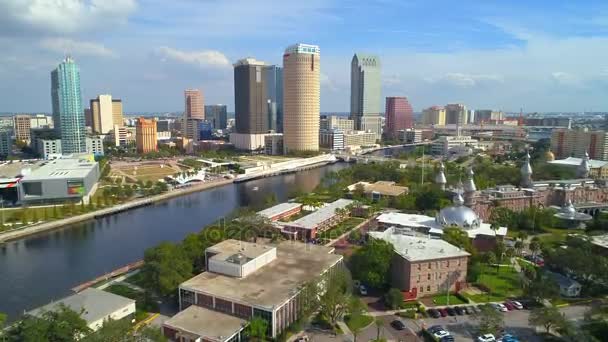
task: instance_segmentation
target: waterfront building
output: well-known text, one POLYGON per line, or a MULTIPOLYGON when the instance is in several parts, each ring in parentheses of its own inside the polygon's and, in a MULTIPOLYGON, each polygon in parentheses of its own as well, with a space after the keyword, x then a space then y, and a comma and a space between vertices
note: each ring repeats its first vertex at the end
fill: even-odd
POLYGON ((592 159, 608 161, 608 133, 605 131, 592 131, 585 129, 557 129, 552 131, 551 140, 551 149, 557 158, 563 158, 572 157, 583 158, 586 152, 592 159))
POLYGON ((185 108, 184 115, 184 119, 190 119, 203 120, 205 119, 204 106, 204 101, 202 92, 198 89, 186 89, 184 92, 185 108))
POLYGON ((22 203, 29 204, 54 203, 63 203, 67 201, 79 202, 83 200, 86 204, 97 188, 97 183, 100 176, 100 172, 98 163, 89 159, 74 157, 67 158, 59 158, 51 160, 38 164, 31 168, 30 172, 23 176, 20 182, 20 199, 22 203))
POLYGON ((287 235, 296 239, 307 241, 315 238, 318 233, 328 229, 343 221, 346 216, 336 213, 337 209, 345 209, 351 205, 354 201, 347 199, 339 199, 324 206, 309 214, 294 221, 283 223, 282 232, 287 235))
POLYGON ((267 92, 266 95, 268 110, 268 129, 279 133, 283 133, 283 70, 281 67, 274 65, 264 67, 264 72, 266 80, 266 88, 267 92))
POLYGON ((25 142, 29 144, 31 140, 31 115, 17 115, 13 117, 14 125, 14 130, 15 140, 25 142))
POLYGON ((322 131, 327 130, 338 129, 346 131, 350 131, 355 130, 354 120, 345 117, 334 115, 326 116, 328 115, 322 115, 320 118, 320 130, 322 131))
POLYGON ((116 124, 121 128, 123 125, 123 112, 122 101, 119 99, 113 99, 111 95, 105 94, 107 95, 99 95, 97 98, 90 100, 91 125, 93 133, 102 134, 109 134, 116 124))
POLYGON ((284 134, 284 148, 287 153, 299 151, 318 151, 319 145, 320 86, 320 50, 318 46, 299 43, 288 47, 283 56, 283 70, 284 134))
POLYGON ((469 253, 443 240, 426 237, 413 236, 405 230, 393 227, 380 232, 368 232, 371 238, 389 242, 393 247, 395 254, 391 261, 390 274, 391 286, 402 291, 405 300, 411 300, 440 293, 457 292, 466 287, 466 281, 469 253))
POLYGON ((205 105, 205 114, 206 120, 212 124, 213 129, 220 130, 225 130, 227 127, 227 105, 217 104, 215 105, 205 105))
POLYGON ((446 125, 446 111, 445 107, 439 106, 433 106, 423 110, 422 117, 422 123, 426 125, 439 125, 441 126, 446 125))
POLYGON ((355 193, 360 188, 365 195, 369 197, 373 200, 378 200, 384 198, 390 197, 394 198, 406 194, 410 191, 407 187, 396 185, 396 183, 391 181, 379 181, 372 183, 361 181, 347 187, 350 193, 355 193))
POLYGON ((456 124, 461 126, 468 123, 468 113, 465 104, 449 104, 445 106, 446 124, 456 124))
POLYGON ((343 136, 344 138, 344 148, 356 148, 374 146, 376 145, 377 138, 377 134, 375 132, 367 131, 352 131, 348 132, 344 132, 343 136))
POLYGON ((269 133, 264 136, 265 142, 264 141, 265 150, 265 154, 270 155, 282 155, 284 150, 284 146, 283 135, 282 133, 269 133))
POLYGON ((294 202, 284 202, 286 203, 281 203, 261 211, 257 212, 257 214, 266 218, 272 221, 276 221, 288 219, 290 217, 296 215, 300 213, 302 209, 302 204, 294 202))
POLYGON ((91 287, 80 292, 67 297, 26 313, 26 315, 42 318, 44 314, 60 310, 62 307, 66 307, 78 313, 92 331, 97 331, 109 320, 119 320, 131 318, 135 318, 136 305, 135 300, 121 296, 95 288, 91 287))
POLYGON ((205 266, 206 271, 180 284, 178 293, 180 313, 163 323, 162 333, 172 341, 209 341, 228 342, 238 341, 245 337, 243 332, 253 317, 258 317, 268 322, 268 332, 267 336, 274 339, 300 318, 301 293, 303 285, 320 280, 327 274, 341 266, 343 257, 333 253, 333 248, 290 241, 282 242, 276 245, 246 242, 229 239, 221 242, 205 250, 205 266))
POLYGON ((386 126, 386 135, 391 138, 397 138, 399 131, 413 128, 413 110, 411 105, 406 97, 386 97, 386 106, 385 110, 386 126))
POLYGON ((353 57, 351 63, 351 94, 350 113, 351 117, 355 122, 355 129, 363 131, 370 131, 376 133, 377 140, 381 138, 382 128, 380 113, 381 103, 381 86, 380 73, 381 65, 378 56, 356 53, 353 57))
POLYGON ((155 120, 139 117, 136 123, 136 142, 137 152, 143 154, 151 152, 157 151, 157 135, 156 124, 155 120))
POLYGON ((61 141, 63 153, 81 153, 86 152, 86 134, 84 114, 82 104, 79 69, 71 57, 66 57, 64 61, 54 70, 51 73, 51 89, 53 116, 54 127, 61 136, 61 141))
POLYGON ((339 151, 345 149, 344 140, 344 131, 340 129, 332 129, 328 130, 321 130, 319 136, 319 141, 320 147, 327 148, 334 151, 339 151))

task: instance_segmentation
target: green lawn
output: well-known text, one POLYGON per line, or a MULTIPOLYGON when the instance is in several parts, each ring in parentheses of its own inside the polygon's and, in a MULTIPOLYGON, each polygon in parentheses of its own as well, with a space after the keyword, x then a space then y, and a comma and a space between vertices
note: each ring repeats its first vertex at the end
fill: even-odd
POLYGON ((355 217, 350 217, 339 224, 328 230, 321 232, 317 234, 317 238, 330 240, 336 238, 348 231, 349 231, 358 225, 362 223, 366 219, 355 217))
POLYGON ((345 322, 349 328, 349 329, 354 330, 360 330, 366 327, 373 322, 373 317, 366 315, 358 315, 356 316, 346 316, 345 322))
MULTIPOLYGON (((433 297, 433 303, 437 305, 448 305, 448 298, 446 294, 441 294, 443 295, 438 295, 433 297)), ((455 305, 466 304, 463 300, 457 297, 453 294, 449 294, 449 305, 455 305)))
POLYGON ((481 271, 476 282, 477 283, 489 288, 490 292, 486 294, 472 295, 467 295, 468 298, 476 302, 501 301, 509 297, 517 297, 522 295, 522 290, 520 284, 520 280, 518 272, 512 267, 500 267, 499 269, 485 265, 480 266, 481 271))

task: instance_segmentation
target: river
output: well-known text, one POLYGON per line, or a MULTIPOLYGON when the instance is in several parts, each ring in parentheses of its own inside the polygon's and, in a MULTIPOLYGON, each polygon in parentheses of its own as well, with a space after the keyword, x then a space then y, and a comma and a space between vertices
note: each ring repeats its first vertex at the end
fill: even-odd
POLYGON ((269 194, 274 193, 279 201, 285 201, 293 190, 311 191, 317 186, 326 173, 348 167, 343 162, 310 170, 214 188, 172 199, 150 206, 143 207, 12 242, 0 247, 0 311, 9 315, 9 320, 14 320, 21 312, 40 306, 69 294, 72 287, 142 258, 145 250, 164 241, 180 241, 189 233, 199 231, 205 226, 229 214, 239 207, 260 205, 269 194))

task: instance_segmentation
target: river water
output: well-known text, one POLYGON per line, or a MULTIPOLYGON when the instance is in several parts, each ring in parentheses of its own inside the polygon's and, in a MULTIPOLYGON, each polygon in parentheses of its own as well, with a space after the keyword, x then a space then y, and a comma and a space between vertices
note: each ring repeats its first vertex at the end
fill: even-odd
POLYGON ((67 295, 73 287, 132 262, 142 259, 145 249, 156 245, 163 241, 181 241, 188 233, 198 231, 240 207, 260 205, 270 193, 275 193, 278 201, 284 201, 293 190, 311 191, 317 186, 326 173, 348 167, 344 162, 301 172, 227 185, 175 198, 150 206, 144 207, 8 243, 0 248, 0 312, 8 313, 10 321, 16 319, 19 314, 67 295))

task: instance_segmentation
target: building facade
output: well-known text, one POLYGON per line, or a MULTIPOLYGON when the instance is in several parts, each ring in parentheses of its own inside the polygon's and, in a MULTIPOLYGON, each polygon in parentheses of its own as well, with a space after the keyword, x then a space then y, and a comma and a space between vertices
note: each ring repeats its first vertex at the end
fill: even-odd
POLYGON ((265 154, 270 155, 282 155, 284 150, 283 143, 283 133, 271 133, 265 135, 264 139, 265 139, 264 146, 265 144, 265 154))
POLYGON ((267 133, 269 129, 268 111, 269 107, 268 98, 267 79, 265 74, 265 63, 251 58, 238 60, 234 65, 234 85, 236 133, 243 134, 260 134, 267 133))
POLYGON ((264 72, 266 80, 268 115, 268 122, 269 124, 268 129, 279 133, 283 133, 283 69, 280 67, 275 65, 265 66, 264 72))
POLYGON ((13 117, 14 125, 14 134, 16 140, 25 142, 29 144, 31 140, 31 116, 27 115, 17 115, 13 117))
POLYGON ((355 129, 354 120, 347 118, 335 115, 328 116, 323 114, 320 119, 320 130, 327 130, 338 129, 346 131, 351 131, 355 129))
POLYGON ((583 158, 587 152, 590 158, 598 160, 608 161, 608 133, 605 131, 592 131, 585 129, 558 129, 552 131, 551 140, 551 149, 557 158, 563 158, 572 157, 583 158))
POLYGON ((477 109, 479 110, 475 110, 474 118, 473 122, 476 123, 499 122, 503 121, 505 117, 504 118, 504 113, 501 111, 492 110, 486 109, 477 109))
POLYGON ((12 152, 12 142, 13 130, 9 127, 0 127, 0 155, 5 156, 9 156, 12 152))
POLYGON ((285 152, 306 151, 318 151, 319 145, 320 86, 320 51, 319 46, 303 44, 296 44, 287 48, 283 56, 283 72, 284 130, 284 144, 285 152))
POLYGON ((378 140, 381 136, 382 132, 381 122, 378 126, 378 119, 380 119, 381 97, 381 86, 380 75, 381 65, 378 56, 356 53, 353 57, 351 63, 351 95, 350 114, 355 123, 356 130, 369 131, 376 133, 378 140))
POLYGON ((184 116, 185 119, 192 119, 203 120, 205 119, 204 106, 204 101, 202 92, 198 89, 186 89, 184 92, 185 107, 184 116))
POLYGON ((227 127, 227 105, 217 104, 215 105, 205 105, 205 114, 206 120, 212 124, 213 129, 221 130, 225 130, 227 127))
POLYGON ((86 152, 86 134, 85 121, 82 103, 80 84, 80 76, 79 69, 71 57, 67 57, 56 69, 51 72, 51 90, 53 117, 54 127, 61 136, 62 149, 63 153, 81 153, 86 152))
POLYGON ((319 143, 321 147, 326 148, 337 151, 345 149, 344 140, 344 131, 340 129, 328 129, 326 130, 321 130, 319 136, 319 143))
POLYGON ((465 104, 449 104, 445 106, 446 116, 446 124, 451 124, 464 125, 468 123, 468 113, 465 104))
POLYGON ((399 131, 413 128, 413 110, 411 105, 406 97, 387 97, 386 100, 385 116, 386 120, 386 133, 388 137, 397 138, 397 137, 399 131))
POLYGON ((136 147, 138 153, 146 153, 153 152, 158 150, 157 143, 157 133, 156 122, 152 119, 138 118, 136 125, 136 147))
POLYGON ((446 124, 446 111, 445 107, 439 106, 433 106, 423 110, 422 117, 422 123, 426 125, 440 125, 442 126, 446 124))
POLYGON ((122 101, 119 99, 113 99, 111 95, 100 95, 95 99, 90 100, 90 110, 92 130, 94 133, 101 134, 108 134, 113 130, 115 125, 122 127, 123 125, 123 112, 122 101))

